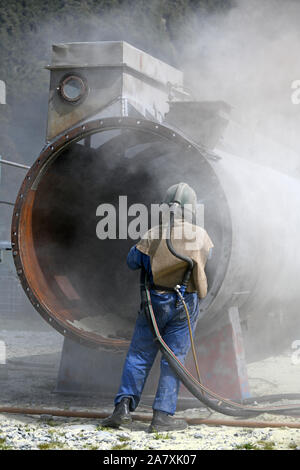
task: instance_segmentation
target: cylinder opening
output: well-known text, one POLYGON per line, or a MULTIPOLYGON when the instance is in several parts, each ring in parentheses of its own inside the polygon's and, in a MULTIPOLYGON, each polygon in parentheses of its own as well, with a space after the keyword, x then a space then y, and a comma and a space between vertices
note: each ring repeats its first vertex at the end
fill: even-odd
POLYGON ((209 290, 201 308, 205 313, 221 285, 226 271, 230 246, 228 210, 223 191, 211 166, 201 154, 183 138, 166 137, 166 132, 151 132, 146 128, 122 125, 121 127, 98 129, 92 134, 88 132, 63 147, 50 162, 50 154, 36 173, 38 184, 29 187, 22 200, 20 221, 18 227, 18 242, 23 275, 23 286, 27 286, 29 298, 40 313, 46 318, 62 333, 69 334, 73 339, 84 341, 93 346, 124 347, 130 338, 139 306, 139 274, 128 269, 126 259, 130 247, 139 241, 124 236, 124 230, 136 216, 127 215, 123 205, 120 209, 120 196, 126 196, 127 209, 134 204, 145 204, 149 209, 151 203, 161 203, 167 188, 174 183, 185 181, 196 190, 198 199, 204 206, 204 224, 215 245, 213 256, 207 266, 209 290), (95 229, 101 217, 95 215, 99 204, 111 204, 116 209, 116 239, 99 240, 95 229))

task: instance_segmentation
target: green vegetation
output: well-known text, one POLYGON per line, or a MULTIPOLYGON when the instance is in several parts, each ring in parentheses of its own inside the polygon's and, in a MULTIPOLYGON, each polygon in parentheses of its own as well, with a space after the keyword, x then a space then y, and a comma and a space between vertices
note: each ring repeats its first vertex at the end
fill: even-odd
POLYGON ((48 83, 48 73, 43 68, 48 57, 52 43, 76 41, 119 40, 124 39, 166 60, 176 62, 179 33, 182 39, 191 37, 208 13, 226 11, 232 6, 232 0, 150 0, 66 0, 11 0, 0 4, 0 34, 1 48, 0 52, 1 78, 7 82, 10 101, 23 98, 27 93, 30 97, 46 91, 48 83))
POLYGON ((236 447, 237 450, 274 450, 275 443, 271 441, 258 441, 254 444, 250 443, 246 443, 238 445, 236 447))
POLYGON ((97 450, 100 448, 98 447, 100 446, 96 445, 87 444, 83 446, 84 449, 89 450, 97 450))
POLYGON ((169 433, 163 434, 158 433, 155 429, 154 431, 154 439, 157 440, 162 440, 171 439, 171 437, 169 433))
POLYGON ((236 447, 237 450, 259 450, 259 448, 255 445, 251 443, 246 443, 238 445, 236 447))
POLYGON ((55 427, 60 425, 61 424, 57 421, 50 419, 48 420, 44 423, 51 427, 55 427))
POLYGON ((121 450, 125 449, 128 450, 132 450, 130 449, 132 448, 128 447, 128 443, 125 443, 121 444, 117 444, 112 447, 111 450, 121 450))
POLYGON ((51 441, 47 443, 39 443, 37 447, 41 450, 46 450, 59 449, 63 449, 65 446, 65 444, 59 441, 51 441))
POLYGON ((99 425, 97 427, 96 425, 96 430, 99 431, 106 431, 111 432, 112 429, 110 428, 99 425))
POLYGON ((259 444, 262 448, 262 450, 274 450, 275 443, 271 441, 258 441, 257 444, 259 444))
POLYGON ((294 450, 298 447, 296 443, 292 442, 289 444, 289 449, 290 449, 294 450))
POLYGON ((65 432, 61 432, 55 429, 50 429, 49 428, 48 433, 50 436, 55 436, 53 435, 64 437, 66 433, 65 432))
POLYGON ((3 439, 1 436, 0 441, 0 450, 8 450, 12 449, 12 446, 11 446, 7 444, 6 445, 6 440, 5 436, 3 439))

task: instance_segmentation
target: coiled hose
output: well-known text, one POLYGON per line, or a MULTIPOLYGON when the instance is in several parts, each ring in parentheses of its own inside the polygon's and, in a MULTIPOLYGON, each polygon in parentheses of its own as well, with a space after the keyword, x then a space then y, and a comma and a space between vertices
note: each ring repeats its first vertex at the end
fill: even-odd
MULTIPOLYGON (((244 417, 249 418, 263 413, 282 414, 295 414, 300 413, 300 404, 276 406, 264 408, 256 406, 252 406, 235 402, 225 398, 208 389, 197 380, 192 375, 179 360, 164 341, 160 334, 156 321, 151 301, 151 297, 149 287, 145 284, 144 294, 142 297, 142 303, 144 306, 144 310, 150 325, 152 331, 158 342, 161 351, 172 369, 190 392, 202 403, 213 410, 226 415, 238 417, 244 417)), ((276 396, 276 399, 287 399, 291 400, 300 399, 300 394, 286 394, 276 396)), ((268 401, 268 396, 253 399, 253 402, 268 401)), ((269 397, 274 400, 274 395, 269 397)))
MULTIPOLYGON (((247 400, 241 403, 235 402, 225 398, 210 390, 201 383, 200 374, 198 374, 198 380, 189 372, 168 346, 160 335, 152 305, 150 292, 148 284, 148 278, 146 273, 142 268, 140 285, 141 291, 141 302, 151 329, 159 345, 159 348, 172 369, 189 391, 204 405, 213 410, 226 415, 238 417, 244 417, 249 418, 263 413, 282 414, 300 414, 300 404, 296 404, 268 407, 258 407, 256 404, 260 402, 285 399, 290 400, 300 400, 300 394, 270 395, 247 400)), ((174 213, 171 212, 169 232, 167 239, 167 245, 171 253, 178 258, 187 262, 188 267, 183 280, 185 290, 188 284, 193 267, 193 260, 176 252, 171 241, 171 235, 174 222, 174 213)), ((181 299, 187 308, 182 294, 181 299)))

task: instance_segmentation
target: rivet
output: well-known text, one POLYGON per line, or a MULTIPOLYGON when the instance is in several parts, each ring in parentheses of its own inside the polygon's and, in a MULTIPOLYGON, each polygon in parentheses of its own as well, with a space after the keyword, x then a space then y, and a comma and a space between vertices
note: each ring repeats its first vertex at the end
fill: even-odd
POLYGON ((15 257, 18 253, 18 251, 14 251, 13 254, 15 257))
POLYGON ((82 128, 84 131, 86 128, 86 126, 83 125, 82 128))
POLYGON ((22 274, 23 270, 22 272, 22 269, 20 269, 16 272, 19 274, 22 274))
POLYGON ((38 304, 36 304, 36 306, 38 309, 40 305, 38 304))
POLYGON ((54 146, 51 146, 50 149, 53 150, 54 150, 54 146))
POLYGON ((139 121, 135 122, 139 125, 141 122, 139 121))
POLYGON ((65 138, 68 139, 69 137, 69 135, 66 135, 65 138))
POLYGON ((26 291, 30 291, 30 288, 28 287, 27 286, 26 291))

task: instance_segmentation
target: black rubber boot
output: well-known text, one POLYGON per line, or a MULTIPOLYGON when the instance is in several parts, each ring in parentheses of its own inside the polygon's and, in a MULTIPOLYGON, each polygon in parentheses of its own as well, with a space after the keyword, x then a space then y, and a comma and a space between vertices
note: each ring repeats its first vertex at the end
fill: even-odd
POLYGON ((166 431, 173 431, 186 429, 188 425, 185 420, 181 419, 176 419, 172 416, 164 412, 157 410, 153 410, 153 418, 148 431, 149 433, 166 431))
POLYGON ((119 426, 123 425, 127 425, 131 423, 132 422, 132 418, 130 414, 129 406, 130 402, 130 398, 125 397, 116 405, 112 415, 104 419, 101 423, 102 426, 106 427, 119 428, 119 426))

